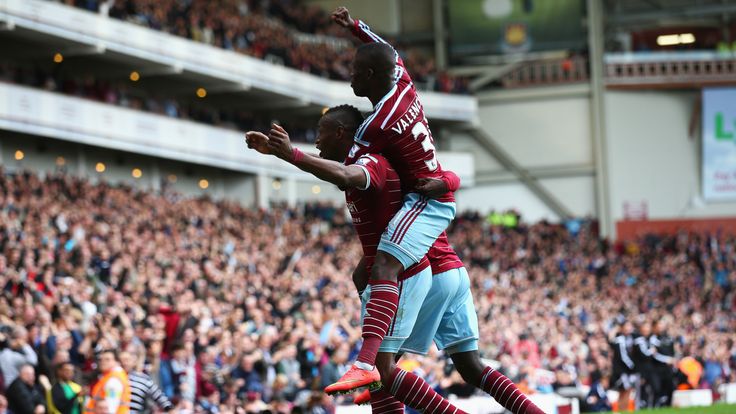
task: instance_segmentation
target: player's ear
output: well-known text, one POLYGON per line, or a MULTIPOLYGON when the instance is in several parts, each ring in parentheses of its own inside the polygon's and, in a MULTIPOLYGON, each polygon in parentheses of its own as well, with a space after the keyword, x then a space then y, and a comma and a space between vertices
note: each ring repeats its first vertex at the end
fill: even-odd
POLYGON ((367 78, 370 79, 372 78, 375 72, 374 69, 370 68, 368 68, 367 71, 367 78))

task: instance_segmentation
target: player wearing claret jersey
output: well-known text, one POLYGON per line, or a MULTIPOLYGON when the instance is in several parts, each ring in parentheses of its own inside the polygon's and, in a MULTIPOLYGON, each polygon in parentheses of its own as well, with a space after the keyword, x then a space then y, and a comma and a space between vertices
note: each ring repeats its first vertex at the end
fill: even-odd
MULTIPOLYGON (((509 411, 515 414, 544 414, 541 410, 524 395, 507 377, 483 363, 478 352, 478 322, 470 287, 470 280, 466 270, 443 232, 427 254, 433 273, 432 286, 422 305, 413 330, 400 349, 400 353, 426 354, 433 341, 452 358, 454 365, 465 381, 486 392, 509 411)), ((373 413, 403 412, 403 404, 393 395, 409 395, 408 402, 414 403, 417 395, 412 381, 407 379, 406 374, 395 366, 393 355, 378 354, 376 364, 382 372, 391 372, 382 389, 367 390, 356 397, 355 404, 371 403, 373 413)), ((359 266, 353 277, 358 289, 370 278, 359 266)), ((443 188, 442 183, 433 182, 424 189, 432 194, 435 188, 443 188)))
MULTIPOLYGON (((453 219, 456 207, 453 192, 447 192, 434 198, 428 198, 415 191, 415 186, 428 179, 443 179, 442 167, 437 160, 432 136, 414 85, 402 61, 394 49, 374 33, 362 22, 351 18, 347 9, 341 6, 332 15, 333 20, 338 24, 349 29, 365 43, 357 49, 352 65, 351 86, 356 95, 369 98, 373 105, 373 111, 362 123, 357 131, 346 163, 350 164, 364 155, 379 153, 385 156, 398 173, 404 195, 403 204, 382 234, 371 275, 371 280, 386 283, 395 283, 396 275, 420 260, 453 219)), ((329 393, 348 391, 361 385, 373 376, 367 372, 374 370, 375 358, 381 338, 377 336, 365 340, 357 357, 357 361, 342 378, 324 390, 329 393)))
MULTIPOLYGON (((363 155, 348 166, 338 162, 345 159, 352 144, 352 136, 363 118, 356 109, 347 105, 329 109, 319 122, 317 146, 320 151, 320 157, 304 154, 290 146, 287 132, 275 124, 268 137, 258 132, 247 132, 246 137, 249 146, 263 153, 275 155, 316 176, 337 185, 345 191, 347 205, 363 247, 364 255, 355 274, 366 274, 370 271, 382 231, 401 206, 402 198, 401 185, 397 174, 384 157, 378 154, 363 155)), ((379 336, 383 339, 378 350, 391 361, 415 327, 420 308, 432 285, 430 267, 425 257, 398 277, 398 291, 391 291, 391 285, 381 281, 363 281, 360 287, 363 309, 363 341, 379 336), (389 295, 397 295, 398 306, 392 304, 389 295)), ((428 384, 412 374, 399 370, 393 373, 402 375, 399 381, 385 373, 391 384, 415 384, 423 389, 423 398, 410 400, 406 394, 398 394, 397 398, 413 408, 430 412, 462 412, 434 392, 428 384)), ((450 172, 445 172, 442 182, 443 188, 457 189, 460 180, 450 172)), ((371 385, 376 387, 381 377, 376 370, 363 371, 373 376, 361 386, 371 385)))
MULTIPOLYGON (((377 361, 384 387, 361 397, 366 401, 372 401, 374 412, 386 413, 403 410, 403 403, 426 412, 442 412, 455 408, 438 396, 421 378, 397 368, 393 363, 396 352, 426 353, 433 340, 452 357, 458 370, 466 381, 487 392, 506 408, 517 414, 538 414, 543 413, 522 394, 510 380, 481 362, 478 352, 478 325, 470 288, 470 281, 462 262, 449 244, 446 235, 442 233, 427 254, 433 276, 428 294, 419 274, 400 282, 403 292, 408 292, 414 297, 425 295, 423 301, 408 301, 402 293, 397 317, 392 321, 378 354, 377 361)), ((369 280, 371 257, 376 251, 374 230, 382 227, 397 208, 401 199, 398 177, 385 158, 379 155, 367 155, 359 158, 355 164, 345 165, 302 154, 290 146, 287 133, 276 126, 269 137, 251 132, 247 134, 248 145, 262 152, 273 154, 320 178, 333 183, 346 190, 346 200, 366 255, 356 268, 353 279, 361 296, 364 312, 373 295, 369 280), (365 229, 361 229, 359 223, 365 223, 365 229)), ((319 136, 317 144, 321 157, 337 161, 344 159, 350 147, 351 132, 359 125, 360 114, 354 108, 343 106, 329 109, 319 122, 319 136)), ((436 196, 459 188, 459 179, 452 173, 446 171, 441 180, 425 180, 417 187, 428 196, 436 196)))

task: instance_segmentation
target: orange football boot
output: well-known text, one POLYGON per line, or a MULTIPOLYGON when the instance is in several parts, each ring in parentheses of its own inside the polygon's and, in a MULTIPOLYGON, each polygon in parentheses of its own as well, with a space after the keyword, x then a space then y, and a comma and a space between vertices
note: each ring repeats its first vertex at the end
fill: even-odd
POLYGON ((377 388, 381 386, 380 375, 376 368, 370 371, 360 369, 353 365, 338 381, 326 387, 324 390, 328 395, 341 394, 346 394, 364 387, 377 388))

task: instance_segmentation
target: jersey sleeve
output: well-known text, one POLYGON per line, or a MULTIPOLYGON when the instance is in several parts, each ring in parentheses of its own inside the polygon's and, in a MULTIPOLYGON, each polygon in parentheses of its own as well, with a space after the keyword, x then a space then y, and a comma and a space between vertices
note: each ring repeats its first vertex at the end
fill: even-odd
POLYGON ((453 172, 448 170, 442 170, 442 179, 447 186, 449 192, 454 192, 458 190, 461 182, 459 177, 453 172))
POLYGON ((365 190, 372 189, 380 191, 384 186, 386 181, 386 175, 387 171, 385 163, 380 159, 373 155, 366 154, 357 159, 354 165, 356 165, 363 169, 367 180, 365 187, 359 190, 365 190))

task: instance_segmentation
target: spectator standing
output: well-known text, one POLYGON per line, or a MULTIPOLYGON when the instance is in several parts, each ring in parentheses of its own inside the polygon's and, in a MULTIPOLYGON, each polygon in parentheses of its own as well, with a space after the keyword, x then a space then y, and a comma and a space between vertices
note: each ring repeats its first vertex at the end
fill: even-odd
POLYGON ((38 356, 34 350, 27 341, 28 336, 28 332, 24 327, 18 326, 13 330, 11 334, 8 348, 3 349, 0 353, 0 369, 3 375, 4 385, 9 386, 13 383, 18 376, 21 368, 25 365, 30 365, 34 368, 38 363, 38 356))
POLYGON ((638 381, 636 373, 635 363, 633 359, 634 340, 633 331, 633 324, 627 321, 622 324, 620 331, 616 333, 612 333, 613 338, 611 344, 613 351, 613 375, 611 380, 612 386, 620 392, 618 403, 619 410, 628 410, 630 402, 631 393, 638 381))
POLYGON ((640 324, 638 332, 635 336, 633 358, 634 359, 639 382, 637 389, 637 408, 653 408, 655 404, 656 395, 658 395, 660 386, 659 377, 654 374, 653 363, 654 348, 651 344, 651 325, 645 321, 640 324))
POLYGON ((49 381, 45 376, 40 376, 39 381, 45 390, 47 408, 48 414, 81 414, 83 399, 82 386, 73 381, 75 374, 75 367, 70 361, 59 363, 55 370, 57 382, 52 386, 49 381))
POLYGON ((131 395, 130 410, 131 414, 147 413, 151 412, 148 402, 153 401, 159 409, 169 412, 174 406, 148 374, 138 370, 138 361, 134 354, 127 352, 120 353, 120 361, 122 368, 127 372, 131 390, 131 395))
POLYGON ((19 373, 17 377, 10 385, 7 390, 8 406, 9 410, 14 414, 46 414, 45 400, 42 393, 35 384, 35 372, 33 366, 27 364, 20 367, 19 373))
POLYGON ((654 374, 658 377, 659 387, 656 397, 655 406, 660 407, 671 405, 671 400, 674 390, 673 367, 675 363, 675 346, 673 338, 669 336, 667 332, 668 327, 666 320, 659 320, 654 326, 654 332, 650 339, 650 343, 654 348, 653 362, 652 362, 654 374))
POLYGON ((107 414, 129 414, 130 410, 131 392, 128 376, 119 364, 114 350, 102 350, 98 355, 98 365, 101 376, 92 388, 85 409, 85 413, 97 413, 100 409, 95 406, 104 401, 107 408, 107 414))
POLYGON ((242 398, 249 392, 253 392, 262 393, 264 389, 263 383, 260 374, 256 368, 255 363, 255 356, 249 354, 242 357, 240 365, 231 372, 231 376, 238 387, 238 396, 242 398))

